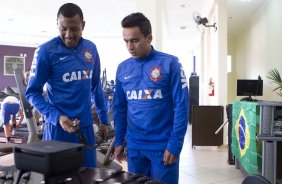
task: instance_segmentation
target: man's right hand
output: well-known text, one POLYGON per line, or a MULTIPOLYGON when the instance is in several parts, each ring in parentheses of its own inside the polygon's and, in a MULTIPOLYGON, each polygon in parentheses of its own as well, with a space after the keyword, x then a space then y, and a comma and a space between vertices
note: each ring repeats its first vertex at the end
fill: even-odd
POLYGON ((80 122, 78 119, 72 120, 70 120, 67 116, 61 115, 59 119, 59 122, 61 126, 64 130, 64 131, 68 131, 67 132, 71 133, 75 132, 75 126, 78 126, 80 122))
POLYGON ((125 160, 125 156, 123 150, 124 149, 123 146, 119 146, 115 148, 114 155, 116 160, 120 163, 124 160, 125 160))

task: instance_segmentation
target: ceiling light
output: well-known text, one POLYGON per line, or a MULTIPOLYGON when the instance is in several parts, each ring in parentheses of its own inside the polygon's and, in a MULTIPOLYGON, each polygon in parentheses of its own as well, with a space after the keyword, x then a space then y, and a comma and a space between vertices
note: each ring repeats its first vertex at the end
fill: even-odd
POLYGON ((180 26, 180 29, 184 30, 188 27, 185 26, 180 26))
POLYGON ((181 4, 180 7, 185 8, 185 7, 189 7, 189 4, 181 4))

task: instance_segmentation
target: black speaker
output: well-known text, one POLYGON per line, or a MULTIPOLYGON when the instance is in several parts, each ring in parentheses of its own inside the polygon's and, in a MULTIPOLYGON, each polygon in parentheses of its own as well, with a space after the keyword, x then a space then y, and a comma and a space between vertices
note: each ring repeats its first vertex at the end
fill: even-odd
POLYGON ((199 105, 199 76, 193 75, 191 75, 189 79, 189 97, 190 101, 189 116, 189 123, 191 124, 192 120, 191 122, 192 114, 192 106, 195 105, 199 105))

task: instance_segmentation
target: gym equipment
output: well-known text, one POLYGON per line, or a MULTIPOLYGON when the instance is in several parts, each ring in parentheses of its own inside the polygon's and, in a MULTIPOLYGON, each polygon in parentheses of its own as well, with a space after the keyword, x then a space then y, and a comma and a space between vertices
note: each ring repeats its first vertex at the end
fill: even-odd
MULTIPOLYGON (((135 174, 124 171, 114 169, 100 168, 87 168, 83 167, 79 169, 79 173, 84 184, 90 184, 97 183, 106 184, 120 183, 121 184, 164 184, 164 183, 158 180, 153 179, 140 174, 135 174)), ((36 184, 41 183, 44 181, 44 177, 45 176, 40 173, 32 172, 27 172, 20 178, 20 182, 21 184, 27 182, 25 183, 36 184)), ((6 177, 6 176, 10 170, 14 173, 14 180, 16 179, 18 170, 14 167, 0 167, 0 182, 7 182, 6 177), (5 175, 4 179, 1 179, 1 175, 2 171, 5 175)), ((56 184, 75 184, 79 183, 79 179, 73 175, 69 176, 65 177, 67 178, 62 178, 58 180, 56 184)), ((13 179, 8 180, 13 182, 13 179)))
POLYGON ((271 184, 271 182, 267 180, 267 179, 262 176, 257 174, 252 174, 254 175, 250 175, 245 178, 242 183, 243 184, 271 184))
POLYGON ((10 86, 6 86, 8 87, 5 87, 3 92, 10 96, 13 96, 19 99, 19 94, 14 91, 10 86))
POLYGON ((94 182, 96 184, 101 183, 112 178, 114 178, 119 175, 125 172, 121 170, 117 170, 113 172, 109 175, 102 179, 95 179, 94 182))
POLYGON ((190 101, 189 114, 189 122, 191 125, 192 121, 192 107, 195 105, 199 105, 199 77, 196 72, 196 56, 193 56, 193 72, 191 72, 191 74, 189 78, 189 97, 190 101))
MULTIPOLYGON (((15 77, 17 84, 21 102, 22 102, 24 110, 25 115, 27 120, 28 138, 27 143, 36 142, 38 142, 38 138, 40 135, 38 131, 37 125, 34 118, 32 114, 32 108, 31 106, 26 99, 25 95, 26 87, 24 83, 24 79, 22 71, 17 69, 14 73, 15 73, 15 77)), ((96 151, 97 159, 97 167, 100 168, 105 168, 109 169, 113 168, 118 170, 123 168, 120 165, 114 161, 112 156, 110 156, 113 152, 114 148, 114 144, 112 144, 111 149, 108 149, 112 141, 111 141, 113 137, 108 137, 108 142, 103 142, 103 146, 104 145, 108 146, 107 147, 105 151, 106 152, 96 151)), ((98 137, 96 136, 97 143, 96 147, 91 148, 93 147, 87 145, 83 136, 78 129, 77 132, 76 132, 82 144, 86 145, 86 149, 93 149, 98 148, 96 149, 100 151, 99 146, 102 146, 102 142, 98 142, 98 137)), ((104 83, 102 84, 105 84, 106 80, 106 71, 104 71, 103 75, 103 79, 104 83)))
POLYGON ((232 153, 231 148, 232 150, 232 104, 228 104, 227 106, 226 104, 226 109, 228 124, 228 161, 229 165, 235 165, 235 157, 232 153))
POLYGON ((257 103, 260 107, 260 120, 259 133, 256 137, 258 141, 262 141, 262 166, 261 175, 265 178, 271 183, 276 184, 278 180, 282 176, 279 177, 281 170, 280 165, 278 164, 281 159, 278 150, 281 150, 281 147, 278 145, 281 145, 282 139, 281 135, 282 131, 276 129, 278 124, 282 119, 282 103, 278 101, 259 101, 257 103))
MULTIPOLYGON (((18 132, 14 135, 15 136, 11 135, 11 143, 18 144, 27 143, 28 137, 28 132, 18 132)), ((7 140, 5 135, 4 132, 0 132, 0 142, 5 143, 7 140)))
MULTIPOLYGON (((17 129, 17 131, 16 135, 12 135, 11 138, 11 142, 17 144, 26 143, 28 138, 28 134, 27 129, 22 126, 21 127, 17 129)), ((4 91, 1 92, 0 98, 2 97, 13 96, 19 99, 20 98, 18 93, 10 87, 9 86, 5 88, 4 91), (4 94, 6 95, 3 95, 4 94)), ((0 135, 0 142, 7 142, 6 137, 4 133, 5 132, 1 130, 0 135)), ((3 101, 4 98, 0 100, 3 101)), ((10 149, 12 150, 12 146, 10 149)))
POLYGON ((115 137, 111 140, 111 142, 108 148, 104 158, 103 161, 104 166, 106 164, 114 159, 114 151, 115 137))
MULTIPOLYGON (((18 144, 27 143, 29 133, 27 127, 26 123, 22 123, 22 124, 18 126, 15 132, 15 134, 12 134, 11 137, 11 143, 18 144)), ((0 131, 0 142, 4 143, 6 143, 6 137, 3 129, 1 130, 0 131)), ((0 144, 0 153, 1 151, 1 143, 0 144)), ((11 150, 12 152, 12 147, 11 150)))
POLYGON ((192 73, 189 79, 189 97, 190 101, 189 114, 189 123, 192 124, 192 107, 194 106, 198 106, 199 104, 199 77, 196 73, 192 73))
POLYGON ((74 175, 82 182, 79 172, 79 168, 81 168, 83 164, 83 149, 84 145, 65 142, 55 141, 41 141, 37 143, 33 143, 18 145, 14 146, 14 159, 16 168, 20 170, 18 174, 16 184, 18 184, 22 175, 23 174, 29 171, 33 171, 44 175, 45 182, 49 184, 54 183, 54 184, 61 179, 69 177, 74 175))
POLYGON ((226 104, 227 119, 215 132, 215 134, 218 134, 224 127, 228 122, 228 161, 229 165, 235 165, 235 157, 232 153, 231 149, 232 145, 232 104, 228 104, 227 106, 226 104))
POLYGON ((24 78, 23 73, 21 69, 15 69, 14 72, 16 83, 17 85, 20 98, 23 107, 25 118, 26 116, 28 132, 29 132, 27 143, 33 142, 37 142, 39 140, 38 137, 38 130, 37 125, 33 116, 32 111, 33 107, 29 104, 25 96, 26 87, 24 83, 24 78))
POLYGON ((2 102, 5 97, 6 99, 7 95, 8 97, 9 95, 2 91, 0 91, 0 102, 2 102))
MULTIPOLYGON (((22 71, 23 70, 17 69, 14 71, 15 79, 17 84, 19 96, 24 112, 26 123, 27 124, 21 124, 21 125, 17 130, 17 131, 16 135, 12 136, 11 137, 11 142, 19 144, 23 143, 36 142, 42 137, 42 132, 38 132, 40 131, 38 128, 34 118, 32 112, 33 107, 29 104, 25 96, 26 87, 24 83, 24 77, 22 71)), ((0 142, 6 142, 6 138, 4 134, 1 131, 0 136, 0 142)), ((12 90, 10 87, 10 93, 12 93, 11 90, 12 90)), ((8 87, 7 90, 9 89, 8 87)))
MULTIPOLYGON (((25 117, 26 121, 27 129, 29 131, 18 131, 16 135, 15 136, 11 136, 11 142, 13 143, 20 144, 25 143, 36 142, 39 140, 38 136, 41 136, 38 131, 38 128, 34 118, 32 112, 33 107, 29 104, 25 96, 26 87, 24 83, 24 78, 22 70, 18 69, 17 68, 14 72, 15 78, 17 84, 19 96, 19 98, 21 102, 25 117)), ((0 142, 6 142, 6 138, 4 134, 1 131, 0 136, 0 142)), ((11 92, 12 89, 8 88, 7 90, 11 92)), ((21 130, 21 129, 22 128, 18 129, 21 130)))
POLYGON ((0 156, 4 156, 3 155, 11 153, 13 150, 13 148, 14 144, 10 143, 0 143, 0 156))

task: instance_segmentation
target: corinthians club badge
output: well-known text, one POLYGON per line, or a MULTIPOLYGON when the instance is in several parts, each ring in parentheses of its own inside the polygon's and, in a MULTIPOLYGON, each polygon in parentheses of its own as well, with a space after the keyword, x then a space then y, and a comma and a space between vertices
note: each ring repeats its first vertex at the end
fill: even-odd
POLYGON ((161 71, 161 67, 155 66, 155 67, 150 69, 151 71, 150 79, 153 81, 155 81, 155 82, 160 80, 162 77, 162 75, 160 71, 161 71))
POLYGON ((84 59, 88 62, 92 62, 93 61, 93 57, 89 50, 85 50, 83 51, 84 53, 84 59))

